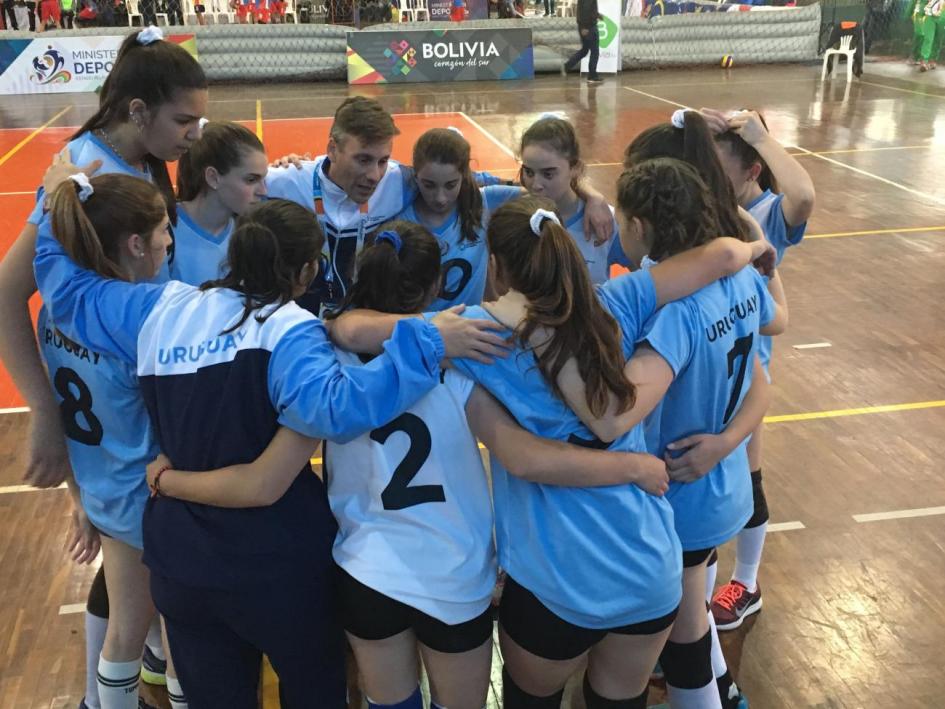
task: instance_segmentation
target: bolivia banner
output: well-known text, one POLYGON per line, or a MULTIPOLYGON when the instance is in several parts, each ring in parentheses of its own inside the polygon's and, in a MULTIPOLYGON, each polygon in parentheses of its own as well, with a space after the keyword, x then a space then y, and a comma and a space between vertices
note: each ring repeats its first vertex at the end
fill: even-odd
POLYGON ((533 79, 532 32, 528 29, 491 30, 428 30, 349 32, 347 36, 348 84, 431 82, 464 80, 533 79))

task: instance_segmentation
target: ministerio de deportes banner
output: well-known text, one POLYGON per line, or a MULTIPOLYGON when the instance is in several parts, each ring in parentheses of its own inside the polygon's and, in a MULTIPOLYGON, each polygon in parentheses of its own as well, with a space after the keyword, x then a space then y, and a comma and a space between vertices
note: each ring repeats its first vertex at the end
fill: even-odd
POLYGON ((493 80, 534 78, 532 34, 530 29, 510 29, 506 30, 455 30, 350 32, 347 36, 348 84, 435 82, 465 80, 493 80))
MULTIPOLYGON (((94 92, 102 85, 111 70, 124 36, 120 35, 103 36, 57 37, 34 39, 20 39, 0 40, 0 95, 50 93, 94 92)), ((179 44, 197 58, 195 35, 166 35, 165 40, 179 44)))

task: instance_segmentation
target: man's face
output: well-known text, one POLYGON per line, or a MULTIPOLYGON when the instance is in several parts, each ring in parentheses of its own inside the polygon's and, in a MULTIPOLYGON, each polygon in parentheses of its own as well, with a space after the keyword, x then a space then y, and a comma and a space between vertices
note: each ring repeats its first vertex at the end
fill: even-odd
POLYGON ((392 149, 392 139, 367 144, 357 137, 350 135, 343 135, 336 141, 333 137, 329 141, 327 154, 331 162, 330 177, 354 202, 361 204, 368 201, 386 172, 392 149))

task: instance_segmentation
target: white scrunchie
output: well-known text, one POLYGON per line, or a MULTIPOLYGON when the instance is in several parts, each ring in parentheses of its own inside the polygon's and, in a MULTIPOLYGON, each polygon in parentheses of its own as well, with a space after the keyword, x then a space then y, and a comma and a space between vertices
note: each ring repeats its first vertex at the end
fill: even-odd
POLYGON ((554 112, 545 112, 540 115, 539 120, 549 119, 553 119, 566 120, 566 114, 562 111, 556 111, 554 112))
POLYGON ((675 128, 679 129, 683 129, 685 126, 685 114, 689 109, 677 109, 672 115, 671 119, 671 123, 675 128))
POLYGON ((464 135, 462 131, 458 128, 454 126, 448 126, 448 130, 452 131, 459 135, 460 137, 464 137, 464 135))
POLYGON ((159 27, 152 25, 150 25, 137 34, 137 42, 142 45, 146 46, 164 39, 163 33, 159 27))
POLYGON ((536 236, 540 236, 542 225, 545 219, 548 219, 560 226, 560 222, 557 216, 554 212, 544 209, 538 208, 533 214, 530 219, 530 226, 532 231, 536 236))
POLYGON ((72 175, 69 178, 79 186, 78 195, 80 202, 85 203, 94 192, 93 186, 91 184, 88 177, 85 173, 80 172, 72 175))
POLYGON ((201 117, 198 122, 198 138, 201 136, 205 128, 210 121, 207 117, 201 117))

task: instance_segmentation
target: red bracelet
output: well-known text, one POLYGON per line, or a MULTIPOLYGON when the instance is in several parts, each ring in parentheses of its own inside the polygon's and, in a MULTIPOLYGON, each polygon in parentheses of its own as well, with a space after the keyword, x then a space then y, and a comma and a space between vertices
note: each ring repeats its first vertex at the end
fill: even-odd
POLYGON ((161 494, 160 485, 160 479, 163 474, 167 471, 171 469, 171 466, 164 466, 159 470, 154 479, 154 482, 150 486, 151 498, 156 497, 161 494))

